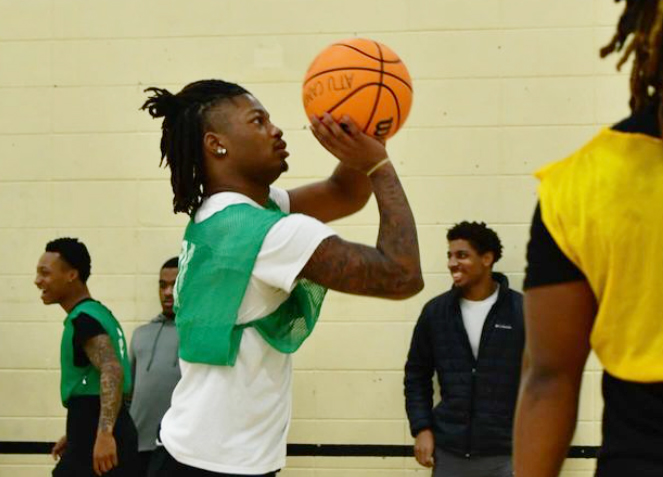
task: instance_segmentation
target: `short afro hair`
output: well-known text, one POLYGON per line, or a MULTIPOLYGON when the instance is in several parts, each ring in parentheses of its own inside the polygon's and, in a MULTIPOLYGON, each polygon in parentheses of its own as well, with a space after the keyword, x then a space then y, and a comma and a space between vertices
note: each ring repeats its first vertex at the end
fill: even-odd
POLYGON ((78 271, 80 280, 85 284, 90 276, 91 268, 91 261, 89 253, 85 245, 76 238, 63 237, 53 240, 46 245, 45 251, 59 254, 62 259, 73 268, 78 271))
POLYGON ((502 257, 502 252, 503 248, 500 240, 496 232, 491 229, 483 222, 470 222, 464 221, 455 225, 447 231, 447 241, 458 240, 467 240, 478 253, 482 255, 488 252, 492 252, 494 256, 494 264, 502 257))
POLYGON ((179 263, 178 257, 173 257, 169 259, 162 265, 161 270, 168 268, 178 268, 178 261, 179 263))

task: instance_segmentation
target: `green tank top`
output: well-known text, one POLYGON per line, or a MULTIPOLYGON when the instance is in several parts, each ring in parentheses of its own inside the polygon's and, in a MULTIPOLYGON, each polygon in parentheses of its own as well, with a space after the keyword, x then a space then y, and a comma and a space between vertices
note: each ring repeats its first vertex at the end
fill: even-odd
POLYGON ((99 322, 109 336, 124 373, 123 388, 123 393, 128 394, 131 389, 131 368, 127 353, 126 341, 121 326, 112 314, 110 310, 100 303, 93 300, 85 300, 73 308, 64 321, 64 330, 61 343, 61 397, 63 405, 67 408, 67 403, 72 396, 100 396, 100 371, 91 364, 84 367, 76 366, 74 362, 74 327, 73 322, 82 312, 99 322))
POLYGON ((175 288, 175 299, 176 321, 180 343, 179 356, 188 362, 231 366, 235 364, 244 328, 251 326, 275 349, 284 353, 294 353, 311 333, 317 321, 325 294, 327 289, 307 280, 300 280, 286 301, 273 313, 247 324, 237 325, 238 312, 248 285, 257 256, 267 233, 276 222, 287 215, 270 199, 266 209, 258 208, 248 204, 238 204, 229 206, 197 224, 191 221, 186 229, 179 261, 179 271, 175 288))

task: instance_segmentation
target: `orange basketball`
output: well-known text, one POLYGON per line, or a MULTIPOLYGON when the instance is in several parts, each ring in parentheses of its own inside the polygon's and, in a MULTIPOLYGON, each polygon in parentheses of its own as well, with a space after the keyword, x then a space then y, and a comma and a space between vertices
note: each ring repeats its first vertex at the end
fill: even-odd
POLYGON ((303 102, 307 115, 321 116, 325 112, 329 112, 337 121, 345 114, 351 117, 364 132, 375 137, 388 138, 392 136, 402 127, 410 111, 412 100, 412 83, 407 68, 393 50, 386 46, 373 40, 354 38, 336 42, 325 49, 314 59, 305 76, 303 87, 303 102))

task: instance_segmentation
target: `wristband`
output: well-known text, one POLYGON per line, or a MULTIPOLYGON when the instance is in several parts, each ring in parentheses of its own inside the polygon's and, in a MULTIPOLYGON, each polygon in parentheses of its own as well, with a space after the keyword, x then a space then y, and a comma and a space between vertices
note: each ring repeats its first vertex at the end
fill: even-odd
POLYGON ((369 177, 378 169, 389 162, 390 162, 390 158, 388 157, 375 164, 366 174, 369 177))

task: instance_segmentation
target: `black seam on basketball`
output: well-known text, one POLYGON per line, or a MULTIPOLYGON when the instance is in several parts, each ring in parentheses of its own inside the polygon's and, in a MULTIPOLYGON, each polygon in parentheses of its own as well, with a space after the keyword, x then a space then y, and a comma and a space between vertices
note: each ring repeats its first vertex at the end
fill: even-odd
POLYGON ((392 96, 394 100, 396 106, 397 112, 397 125, 396 129, 400 128, 401 122, 401 112, 398 97, 394 91, 393 92, 392 88, 387 85, 383 84, 383 88, 387 90, 392 96))
POLYGON ((356 89, 343 98, 338 102, 326 111, 331 114, 334 110, 351 98, 358 93, 364 89, 371 86, 378 86, 381 84, 375 82, 371 83, 367 83, 356 89))
MULTIPOLYGON (((324 74, 339 71, 354 70, 375 72, 379 74, 380 70, 371 68, 363 67, 340 67, 326 70, 319 72, 309 78, 306 78, 304 82, 304 87, 312 80, 324 74)), ((406 81, 402 78, 395 74, 385 71, 384 74, 397 80, 404 84, 412 92, 412 86, 406 81)))
POLYGON ((363 130, 364 134, 367 131, 375 115, 380 98, 383 83, 384 73, 384 64, 383 59, 382 50, 380 46, 377 42, 374 42, 380 54, 380 67, 381 67, 379 84, 378 89, 373 107, 365 128, 363 130))
POLYGON ((385 63, 392 64, 396 64, 401 63, 401 59, 393 60, 382 60, 379 58, 373 56, 354 46, 342 43, 336 43, 331 46, 340 46, 348 48, 353 50, 371 59, 385 63))

